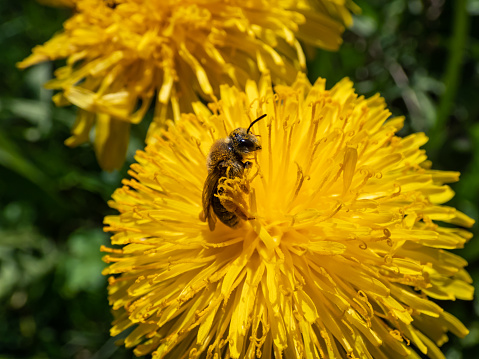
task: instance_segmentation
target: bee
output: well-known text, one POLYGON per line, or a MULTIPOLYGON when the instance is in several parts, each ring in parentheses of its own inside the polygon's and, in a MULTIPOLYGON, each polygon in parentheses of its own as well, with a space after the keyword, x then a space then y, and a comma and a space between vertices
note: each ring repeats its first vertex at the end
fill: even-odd
POLYGON ((226 225, 232 228, 236 228, 240 225, 240 220, 246 220, 250 219, 240 208, 230 201, 223 201, 218 197, 224 190, 219 187, 221 178, 233 179, 242 177, 245 169, 250 167, 252 163, 246 160, 246 156, 262 148, 258 138, 250 132, 251 127, 257 122, 266 116, 266 113, 252 122, 247 129, 243 128, 238 128, 232 131, 227 138, 217 140, 212 146, 207 158, 207 163, 208 175, 205 181, 203 189, 202 200, 203 211, 199 218, 204 221, 208 221, 209 228, 212 232, 215 228, 216 218, 226 225))

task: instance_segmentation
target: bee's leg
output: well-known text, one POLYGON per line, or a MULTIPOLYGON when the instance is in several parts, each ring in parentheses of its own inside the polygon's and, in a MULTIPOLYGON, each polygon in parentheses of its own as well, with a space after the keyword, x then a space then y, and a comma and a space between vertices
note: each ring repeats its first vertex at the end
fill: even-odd
POLYGON ((247 195, 249 195, 250 191, 250 182, 246 180, 242 180, 240 183, 240 187, 243 192, 247 195))
POLYGON ((225 209, 229 212, 233 213, 239 217, 241 219, 245 221, 247 220, 251 220, 255 219, 248 211, 244 203, 233 202, 233 200, 220 198, 221 203, 225 209))
POLYGON ((231 201, 227 200, 223 200, 225 201, 221 201, 223 206, 225 207, 225 209, 232 213, 233 213, 241 219, 245 221, 255 219, 255 217, 253 217, 244 209, 237 205, 231 201))
MULTIPOLYGON (((231 181, 230 186, 238 186, 241 191, 246 194, 250 194, 250 184, 243 172, 240 173, 240 174, 236 176, 231 178, 231 181)), ((245 162, 248 163, 252 163, 250 162, 245 162)))
POLYGON ((233 213, 243 220, 247 220, 254 219, 249 213, 247 207, 244 197, 238 189, 238 183, 239 179, 235 177, 235 179, 228 183, 222 182, 218 187, 218 194, 216 195, 219 199, 222 205, 228 212, 233 213))
MULTIPOLYGON (((246 194, 249 194, 250 192, 250 183, 246 178, 246 176, 242 176, 241 180, 240 185, 241 190, 246 194)), ((251 161, 246 161, 244 164, 244 168, 247 170, 251 168, 252 168, 253 164, 251 161)))
POLYGON ((250 220, 254 220, 257 218, 248 213, 243 212, 239 207, 238 209, 235 213, 238 217, 245 221, 250 220))
POLYGON ((217 196, 220 200, 222 206, 229 212, 234 214, 241 219, 245 221, 255 219, 249 212, 244 197, 244 193, 249 194, 250 190, 248 181, 244 177, 244 169, 242 163, 230 163, 226 171, 226 178, 223 178, 219 181, 218 186, 217 196))
POLYGON ((233 197, 234 197, 236 192, 238 192, 238 188, 243 192, 248 195, 250 191, 249 181, 247 181, 245 177, 242 175, 241 176, 237 176, 230 179, 224 178, 220 179, 219 183, 219 187, 221 188, 233 197))

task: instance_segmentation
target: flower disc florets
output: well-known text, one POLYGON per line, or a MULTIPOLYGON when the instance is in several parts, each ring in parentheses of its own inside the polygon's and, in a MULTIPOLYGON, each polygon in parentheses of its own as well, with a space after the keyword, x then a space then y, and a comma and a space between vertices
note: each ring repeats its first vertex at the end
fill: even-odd
POLYGON ((133 179, 124 181, 124 187, 116 191, 110 205, 121 213, 105 218, 106 230, 113 232, 112 242, 118 249, 103 248, 107 253, 110 301, 117 318, 110 334, 116 335, 130 327, 134 327, 123 343, 138 355, 152 353, 154 358, 282 358, 385 358, 416 357, 416 350, 434 359, 443 357, 438 347, 447 341, 447 330, 464 337, 468 331, 459 321, 431 300, 472 299, 473 290, 463 259, 446 250, 462 247, 471 234, 463 229, 440 226, 440 221, 470 227, 474 221, 453 208, 441 205, 454 195, 445 183, 456 181, 459 173, 431 170, 424 151, 419 148, 428 140, 423 133, 400 138, 394 134, 402 127, 403 118, 391 118, 380 96, 367 99, 356 95, 350 81, 345 79, 327 91, 321 78, 312 87, 303 75, 290 87, 277 86, 274 91, 267 76, 258 83, 248 82, 244 93, 227 86, 221 87, 221 100, 210 105, 210 110, 199 104, 194 105, 195 115, 184 115, 177 124, 170 123, 143 152, 138 152, 130 173, 133 179), (268 116, 254 126, 254 133, 260 136, 262 148, 247 175, 249 190, 245 202, 254 217, 235 231, 219 222, 213 232, 200 220, 202 187, 207 174, 206 155, 213 142, 228 135, 233 128, 244 127, 263 113, 268 116))

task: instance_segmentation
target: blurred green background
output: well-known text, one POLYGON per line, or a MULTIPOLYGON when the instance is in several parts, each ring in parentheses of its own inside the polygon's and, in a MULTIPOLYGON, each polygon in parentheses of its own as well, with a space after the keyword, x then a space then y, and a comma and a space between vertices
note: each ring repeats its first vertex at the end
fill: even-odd
MULTIPOLYGON (((52 92, 42 89, 42 85, 62 62, 42 64, 21 72, 14 65, 29 54, 32 47, 49 39, 70 15, 70 10, 46 7, 32 0, 14 1, 0 1, 0 333, 0 358, 132 358, 132 352, 114 344, 115 340, 109 337, 111 315, 107 301, 106 280, 100 274, 103 264, 99 247, 110 242, 102 229, 103 216, 114 212, 105 204, 126 173, 127 166, 120 172, 108 173, 101 171, 96 162, 92 148, 86 145, 71 150, 63 145, 75 117, 74 108, 55 108, 51 101, 52 92)), ((457 194, 450 204, 477 220, 479 216, 479 121, 479 0, 355 0, 364 11, 355 20, 355 26, 346 32, 341 50, 337 54, 309 49, 309 76, 312 81, 318 76, 326 77, 330 86, 346 75, 353 80, 359 93, 370 96, 377 92, 382 93, 394 115, 406 115, 406 126, 401 135, 424 130, 432 139, 426 148, 435 168, 461 171, 461 182, 452 185, 457 194)), ((449 359, 476 358, 479 351, 479 301, 439 303, 461 319, 472 332, 464 340, 451 336, 443 351, 449 359)), ((479 281, 479 240, 477 226, 472 229, 476 236, 465 249, 455 251, 466 258, 477 289, 479 281)), ((147 124, 145 120, 142 125, 134 127, 127 159, 131 164, 135 150, 141 148, 147 124)))

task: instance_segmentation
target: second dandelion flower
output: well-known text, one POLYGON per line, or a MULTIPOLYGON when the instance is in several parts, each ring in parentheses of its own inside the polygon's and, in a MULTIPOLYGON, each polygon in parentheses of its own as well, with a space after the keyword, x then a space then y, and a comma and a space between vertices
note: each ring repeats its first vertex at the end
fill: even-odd
POLYGON ((350 9, 358 10, 351 0, 252 1, 182 0, 121 0, 115 1, 93 0, 72 0, 67 2, 75 9, 73 16, 65 22, 63 30, 43 45, 35 47, 30 56, 17 65, 22 69, 43 61, 66 60, 66 65, 55 72, 55 78, 46 84, 48 88, 58 90, 53 99, 57 106, 76 105, 79 110, 71 135, 65 142, 69 146, 77 146, 89 140, 91 130, 95 128, 94 146, 98 161, 102 169, 111 170, 120 168, 124 160, 129 141, 130 125, 141 122, 149 109, 154 108, 153 118, 148 137, 169 118, 179 119, 181 113, 192 112, 191 104, 200 99, 212 100, 213 96, 218 96, 219 86, 224 83, 243 88, 247 79, 257 79, 265 71, 270 71, 275 83, 290 83, 298 70, 304 70, 306 65, 305 56, 300 42, 330 50, 338 50, 344 28, 352 23, 350 9))

